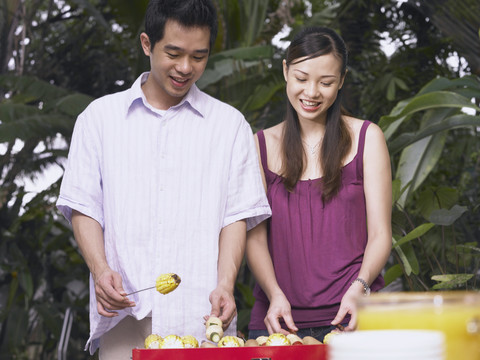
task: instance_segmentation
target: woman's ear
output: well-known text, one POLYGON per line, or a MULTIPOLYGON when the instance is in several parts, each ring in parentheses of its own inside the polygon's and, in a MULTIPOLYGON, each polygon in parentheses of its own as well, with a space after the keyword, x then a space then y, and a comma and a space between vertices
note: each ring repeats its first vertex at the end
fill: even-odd
POLYGON ((145 32, 142 32, 140 35, 140 39, 141 45, 145 55, 148 56, 150 56, 151 52, 151 45, 150 40, 148 36, 145 32))
POLYGON ((339 87, 339 91, 343 86, 344 82, 348 71, 348 69, 346 69, 346 70, 340 81, 339 87))
POLYGON ((285 81, 287 82, 288 74, 288 66, 285 59, 282 61, 283 69, 283 73, 285 81))

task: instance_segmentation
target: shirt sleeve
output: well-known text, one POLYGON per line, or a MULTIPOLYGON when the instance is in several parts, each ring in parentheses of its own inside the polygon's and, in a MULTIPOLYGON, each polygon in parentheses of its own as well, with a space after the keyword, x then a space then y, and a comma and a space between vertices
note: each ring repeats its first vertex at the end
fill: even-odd
POLYGON ((56 205, 59 210, 70 223, 71 221, 72 211, 75 210, 94 219, 104 228, 103 205, 103 195, 101 171, 101 147, 98 129, 88 116, 88 107, 78 118, 74 128, 67 162, 62 182, 59 196, 56 205))
POLYGON ((255 145, 252 131, 249 124, 243 120, 234 142, 228 182, 228 191, 226 215, 224 219, 223 227, 240 220, 246 220, 247 224, 247 230, 249 230, 270 216, 271 212, 262 182, 259 166, 258 156, 255 145))

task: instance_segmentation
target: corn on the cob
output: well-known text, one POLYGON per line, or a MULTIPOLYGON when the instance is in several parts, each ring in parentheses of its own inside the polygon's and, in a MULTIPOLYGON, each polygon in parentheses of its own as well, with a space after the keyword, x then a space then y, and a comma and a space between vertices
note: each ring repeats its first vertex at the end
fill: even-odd
POLYGON ((181 279, 177 274, 171 273, 167 273, 161 275, 157 277, 156 282, 156 289, 159 293, 163 294, 167 294, 171 292, 177 288, 181 281, 181 279))
POLYGON ((275 334, 271 334, 268 338, 265 345, 268 346, 273 346, 290 345, 290 342, 288 338, 284 335, 280 333, 273 333, 275 334))
POLYGON ((183 342, 185 348, 198 348, 199 346, 199 344, 197 340, 194 336, 190 335, 186 335, 181 338, 183 342))
POLYGON ((303 344, 303 340, 298 336, 295 334, 289 334, 288 333, 287 338, 290 342, 291 345, 301 345, 303 344))
POLYGON ((234 336, 225 336, 218 342, 218 346, 221 347, 239 347, 243 346, 242 343, 238 337, 234 336))
POLYGON ((159 349, 162 341, 163 340, 162 337, 156 334, 151 334, 145 339, 145 343, 144 344, 146 349, 159 349))
POLYGON ((211 325, 207 327, 206 332, 206 338, 216 343, 218 343, 223 336, 224 333, 222 327, 218 325, 211 325))
POLYGON ((331 332, 325 335, 323 340, 323 344, 328 344, 334 336, 341 334, 342 333, 338 330, 332 330, 331 332))
POLYGON ((163 340, 160 346, 161 349, 174 348, 184 348, 184 344, 182 340, 179 336, 175 335, 167 335, 163 340))

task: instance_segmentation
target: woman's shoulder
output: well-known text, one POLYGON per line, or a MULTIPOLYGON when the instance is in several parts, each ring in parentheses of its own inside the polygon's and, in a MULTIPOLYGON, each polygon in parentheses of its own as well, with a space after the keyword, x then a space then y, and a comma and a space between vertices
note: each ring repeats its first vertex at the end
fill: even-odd
MULTIPOLYGON (((365 120, 357 118, 350 116, 344 116, 344 119, 346 123, 351 131, 355 139, 358 139, 362 126, 368 121, 366 120, 365 120)), ((382 130, 375 123, 371 122, 367 129, 367 136, 378 136, 379 134, 383 134, 382 130)))
POLYGON ((268 142, 271 142, 276 143, 280 142, 282 136, 283 130, 283 122, 281 123, 276 125, 272 127, 265 129, 262 130, 267 143, 268 142))

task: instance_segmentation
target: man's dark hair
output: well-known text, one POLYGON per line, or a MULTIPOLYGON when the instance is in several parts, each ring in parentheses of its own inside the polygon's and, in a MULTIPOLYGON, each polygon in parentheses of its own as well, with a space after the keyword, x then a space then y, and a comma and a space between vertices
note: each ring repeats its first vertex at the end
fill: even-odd
POLYGON ((163 39, 165 26, 168 20, 173 20, 185 27, 208 27, 210 31, 210 50, 211 50, 217 35, 217 15, 215 7, 211 0, 150 0, 147 6, 145 18, 145 33, 149 36, 152 51, 157 42, 163 39))

